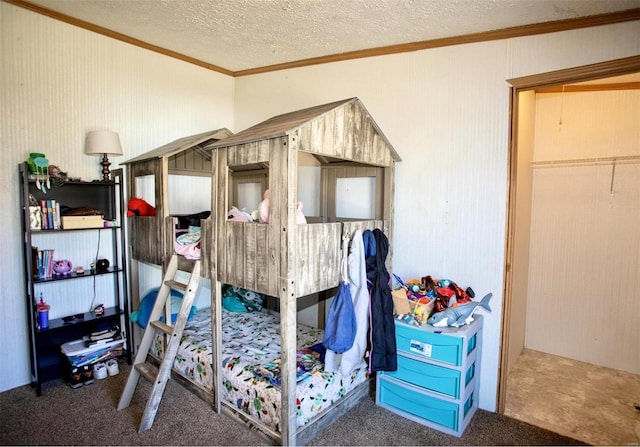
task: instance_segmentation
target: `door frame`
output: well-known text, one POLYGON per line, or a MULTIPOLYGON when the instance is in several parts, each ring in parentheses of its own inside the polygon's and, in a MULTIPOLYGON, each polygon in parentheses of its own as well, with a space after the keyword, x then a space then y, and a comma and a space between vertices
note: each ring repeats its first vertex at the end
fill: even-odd
POLYGON ((519 105, 519 93, 545 87, 551 87, 640 72, 640 55, 625 58, 549 72, 506 80, 511 84, 510 101, 509 149, 508 162, 507 231, 506 236, 503 293, 504 298, 501 331, 501 341, 500 360, 497 393, 498 413, 505 413, 507 372, 509 363, 510 328, 512 307, 513 267, 516 212, 517 163, 518 147, 517 143, 519 119, 518 115, 519 105))

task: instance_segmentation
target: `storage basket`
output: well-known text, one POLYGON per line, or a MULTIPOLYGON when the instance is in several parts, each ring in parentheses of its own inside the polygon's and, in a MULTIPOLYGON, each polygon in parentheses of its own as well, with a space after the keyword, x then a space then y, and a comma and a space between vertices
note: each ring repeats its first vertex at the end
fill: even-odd
POLYGON ((120 339, 102 343, 98 343, 87 347, 87 338, 66 342, 61 347, 62 351, 67 358, 70 364, 75 367, 95 363, 99 361, 104 361, 108 359, 118 357, 122 355, 125 339, 120 339))

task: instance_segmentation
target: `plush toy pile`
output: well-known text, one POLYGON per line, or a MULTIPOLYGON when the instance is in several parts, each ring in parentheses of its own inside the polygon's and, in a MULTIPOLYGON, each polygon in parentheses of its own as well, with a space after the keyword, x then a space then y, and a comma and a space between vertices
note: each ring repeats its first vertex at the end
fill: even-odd
POLYGON ((401 288, 393 292, 394 296, 401 301, 395 301, 396 318, 411 324, 421 325, 428 323, 438 327, 451 326, 455 327, 467 324, 472 320, 472 314, 477 306, 481 306, 490 311, 488 304, 491 294, 486 295, 480 302, 474 302, 475 292, 469 287, 463 290, 458 284, 448 279, 435 279, 430 276, 424 276, 420 280, 414 279, 404 282, 399 276, 393 275, 401 288), (408 301, 406 306, 402 298, 406 295, 408 301), (459 308, 455 313, 451 310, 459 308))
MULTIPOLYGON (((231 221, 251 222, 268 223, 270 210, 271 196, 270 191, 268 188, 263 194, 263 200, 259 203, 258 208, 250 213, 243 209, 239 209, 235 206, 231 207, 227 214, 227 219, 231 221)), ((307 222, 303 212, 303 203, 299 200, 296 204, 296 209, 295 214, 296 224, 306 224, 307 222)))

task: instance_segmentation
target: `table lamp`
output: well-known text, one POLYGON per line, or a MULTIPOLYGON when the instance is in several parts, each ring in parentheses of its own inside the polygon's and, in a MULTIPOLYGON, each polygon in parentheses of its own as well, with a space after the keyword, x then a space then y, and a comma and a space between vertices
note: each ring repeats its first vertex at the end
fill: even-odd
POLYGON ((108 130, 100 130, 96 131, 92 131, 87 134, 86 141, 85 154, 90 155, 102 155, 103 157, 101 162, 102 168, 103 182, 110 182, 110 171, 109 169, 110 163, 107 156, 108 154, 115 155, 123 155, 123 153, 118 134, 119 133, 108 130))

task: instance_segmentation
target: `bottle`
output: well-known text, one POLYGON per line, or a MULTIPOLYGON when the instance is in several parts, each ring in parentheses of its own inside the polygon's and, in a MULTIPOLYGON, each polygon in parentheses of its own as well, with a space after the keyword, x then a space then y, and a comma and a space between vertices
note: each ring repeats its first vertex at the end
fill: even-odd
POLYGON ((39 301, 37 305, 38 320, 38 324, 41 329, 47 329, 49 326, 49 312, 50 306, 45 303, 42 292, 40 292, 39 301))

